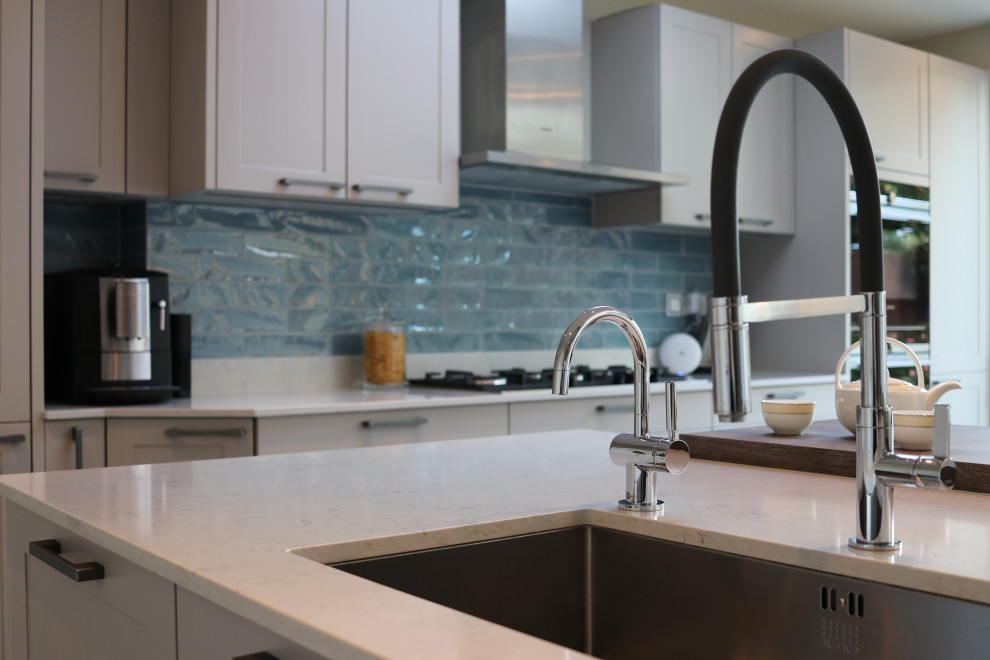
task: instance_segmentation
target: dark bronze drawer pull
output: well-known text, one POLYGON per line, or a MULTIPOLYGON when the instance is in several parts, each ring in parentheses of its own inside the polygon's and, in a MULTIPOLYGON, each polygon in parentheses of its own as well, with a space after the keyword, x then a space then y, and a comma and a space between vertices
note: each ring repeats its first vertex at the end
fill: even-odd
POLYGON ((251 654, 239 656, 232 658, 232 660, 279 660, 277 656, 267 652, 260 652, 251 654))
POLYGON ((164 435, 169 438, 196 437, 224 437, 239 438, 246 436, 246 430, 242 428, 212 430, 190 429, 169 428, 164 431, 164 435))
POLYGON ((383 428, 393 428, 414 427, 427 424, 429 421, 427 417, 419 416, 393 420, 365 420, 361 422, 361 426, 368 429, 383 428))
POLYGON ((83 428, 75 425, 71 430, 72 439, 74 443, 75 453, 75 469, 83 469, 83 428))
POLYGON ((29 551, 32 556, 76 582, 82 582, 105 579, 103 564, 96 562, 73 563, 61 556, 61 547, 59 541, 52 539, 29 542, 29 551))
POLYGON ((595 411, 598 413, 632 413, 635 407, 631 404, 626 404, 606 405, 602 404, 596 406, 595 411))
POLYGON ((26 441, 27 438, 25 434, 11 434, 13 435, 0 436, 0 443, 7 444, 13 444, 22 442, 26 441))

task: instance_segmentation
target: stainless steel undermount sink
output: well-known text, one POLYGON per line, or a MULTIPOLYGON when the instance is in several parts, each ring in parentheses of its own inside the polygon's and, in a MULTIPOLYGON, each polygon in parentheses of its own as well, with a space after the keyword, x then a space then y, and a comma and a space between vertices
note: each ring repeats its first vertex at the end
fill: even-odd
POLYGON ((577 526, 546 532, 332 564, 335 568, 575 650, 610 659, 665 658, 839 658, 847 656, 878 658, 981 658, 990 646, 990 606, 664 541, 594 526, 577 526))

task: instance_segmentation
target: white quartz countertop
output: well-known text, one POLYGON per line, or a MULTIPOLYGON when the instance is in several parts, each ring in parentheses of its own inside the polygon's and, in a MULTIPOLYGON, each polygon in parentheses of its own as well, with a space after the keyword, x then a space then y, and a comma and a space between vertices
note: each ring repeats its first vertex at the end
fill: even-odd
MULTIPOLYGON (((549 400, 554 397, 549 390, 524 390, 489 392, 433 387, 403 387, 405 388, 373 390, 355 389, 321 392, 258 394, 228 396, 195 397, 158 404, 119 406, 73 406, 53 404, 46 407, 45 419, 53 421, 94 418, 251 417, 271 417, 349 412, 367 412, 402 409, 497 404, 516 402, 549 400)), ((832 382, 833 376, 767 372, 753 374, 752 387, 794 387, 832 382)), ((633 396, 632 384, 570 388, 568 396, 572 398, 586 398, 612 396, 633 396)), ((711 391, 711 381, 706 378, 693 378, 677 382, 678 393, 711 391)), ((651 383, 651 393, 664 395, 664 383, 651 383)))
POLYGON ((559 660, 585 656, 366 581, 317 563, 400 552, 583 524, 595 524, 664 539, 990 604, 990 499, 981 495, 898 488, 895 525, 904 547, 894 554, 851 550, 846 543, 855 526, 853 480, 693 460, 682 476, 660 475, 661 494, 667 505, 662 515, 621 512, 614 506, 624 487, 624 469, 612 464, 607 453, 611 434, 591 431, 571 431, 490 438, 220 460, 3 476, 0 480, 0 495, 232 611, 328 657, 418 659, 527 657, 559 660))

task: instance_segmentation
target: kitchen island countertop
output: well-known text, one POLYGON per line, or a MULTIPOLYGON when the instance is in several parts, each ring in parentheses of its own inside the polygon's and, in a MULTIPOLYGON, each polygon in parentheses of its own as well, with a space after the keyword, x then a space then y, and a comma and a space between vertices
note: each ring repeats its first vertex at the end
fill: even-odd
POLYGON ((667 505, 662 515, 619 512, 614 504, 622 492, 624 471, 608 459, 609 433, 570 431, 466 440, 194 462, 13 475, 0 478, 0 495, 241 616, 330 658, 574 658, 580 654, 371 583, 317 563, 427 548, 583 524, 595 524, 655 537, 990 604, 990 499, 982 495, 898 488, 895 524, 904 547, 894 554, 851 550, 846 543, 855 526, 854 482, 849 479, 694 460, 682 476, 660 475, 660 492, 667 505))

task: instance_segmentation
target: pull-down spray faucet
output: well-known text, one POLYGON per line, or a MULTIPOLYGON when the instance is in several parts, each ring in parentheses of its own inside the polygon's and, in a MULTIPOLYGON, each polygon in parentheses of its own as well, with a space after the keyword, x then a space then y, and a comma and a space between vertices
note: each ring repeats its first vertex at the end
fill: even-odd
POLYGON ((711 334, 715 411, 724 422, 738 420, 750 410, 750 366, 748 324, 754 322, 860 312, 862 371, 861 405, 857 409, 857 532, 849 542, 852 547, 874 550, 896 549, 900 544, 893 533, 893 484, 908 483, 938 489, 952 489, 955 478, 955 464, 948 457, 948 410, 939 410, 937 424, 945 436, 936 443, 936 455, 919 457, 896 454, 893 450, 892 408, 888 405, 886 375, 886 326, 879 188, 873 152, 863 119, 848 89, 825 63, 804 51, 779 50, 759 58, 740 76, 727 98, 716 134, 711 181, 713 279, 714 290, 711 305, 711 334), (864 292, 856 295, 813 299, 752 303, 741 293, 736 198, 736 181, 743 126, 756 95, 768 80, 781 73, 794 73, 811 83, 827 102, 840 127, 851 162, 858 197, 860 226, 860 279, 864 292))

